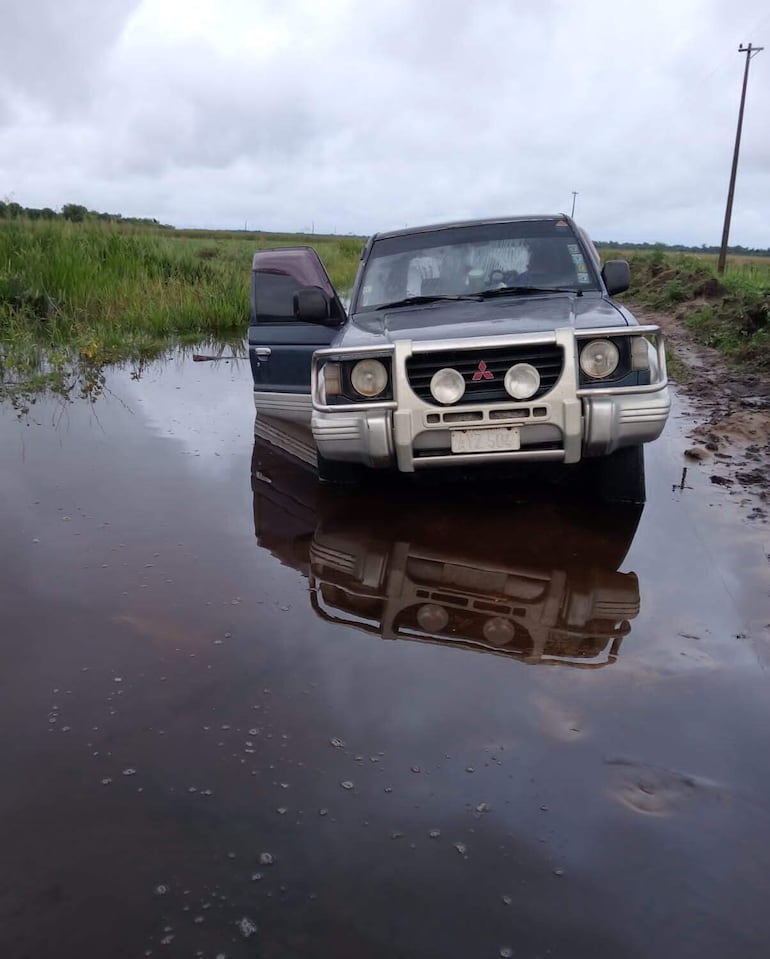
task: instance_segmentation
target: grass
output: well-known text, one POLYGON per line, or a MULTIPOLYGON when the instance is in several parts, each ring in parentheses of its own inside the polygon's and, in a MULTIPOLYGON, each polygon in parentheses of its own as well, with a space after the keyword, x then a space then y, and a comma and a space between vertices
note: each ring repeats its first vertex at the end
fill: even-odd
POLYGON ((720 276, 716 270, 716 257, 708 255, 667 254, 662 251, 647 253, 630 252, 626 256, 631 266, 632 286, 624 298, 627 302, 674 313, 678 316, 697 341, 716 348, 729 360, 748 369, 770 371, 770 259, 759 257, 730 257, 724 275, 720 276))
POLYGON ((250 267, 254 250, 286 245, 312 245, 318 250, 338 290, 352 286, 362 240, 346 237, 164 231, 97 222, 37 221, 19 219, 0 221, 0 395, 27 396, 46 388, 63 394, 84 387, 89 394, 98 380, 89 370, 101 370, 106 363, 151 357, 176 343, 243 338, 248 323, 250 267))

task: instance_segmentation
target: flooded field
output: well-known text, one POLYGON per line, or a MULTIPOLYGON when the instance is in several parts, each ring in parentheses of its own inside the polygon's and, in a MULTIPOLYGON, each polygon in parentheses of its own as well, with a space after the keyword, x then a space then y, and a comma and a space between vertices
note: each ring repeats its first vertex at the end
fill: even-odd
POLYGON ((158 956, 371 959, 398 957, 765 957, 770 939, 770 696, 770 531, 692 464, 683 477, 684 413, 678 406, 664 437, 648 449, 648 504, 642 512, 583 505, 565 491, 458 485, 447 490, 382 486, 354 493, 319 490, 312 472, 256 441, 247 362, 195 363, 182 357, 148 367, 138 379, 116 369, 96 403, 39 401, 25 417, 0 407, 0 599, 0 762, 5 773, 1 795, 0 954, 4 959, 158 956))

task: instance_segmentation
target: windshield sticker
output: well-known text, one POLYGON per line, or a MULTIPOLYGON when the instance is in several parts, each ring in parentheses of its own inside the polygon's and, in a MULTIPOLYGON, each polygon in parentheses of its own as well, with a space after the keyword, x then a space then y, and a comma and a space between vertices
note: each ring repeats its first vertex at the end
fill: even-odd
POLYGON ((588 284, 590 281, 589 274, 586 272, 577 272, 578 284, 588 284))
POLYGON ((578 253, 572 253, 572 260, 575 265, 578 272, 587 272, 587 269, 582 253, 576 252, 578 253))
POLYGON ((573 255, 579 253, 579 246, 575 243, 571 243, 566 245, 569 252, 573 255))

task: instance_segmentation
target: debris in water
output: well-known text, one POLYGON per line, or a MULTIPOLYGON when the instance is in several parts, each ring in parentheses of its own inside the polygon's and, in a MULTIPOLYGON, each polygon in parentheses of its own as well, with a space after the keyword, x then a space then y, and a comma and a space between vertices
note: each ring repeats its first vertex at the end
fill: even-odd
POLYGON ((288 811, 287 807, 278 807, 276 811, 280 815, 285 815, 288 811))
POLYGON ((429 831, 429 837, 433 839, 439 838, 441 834, 440 830, 438 829, 433 829, 429 831))
POLYGON ((136 769, 131 767, 126 767, 128 768, 124 769, 122 774, 125 776, 131 776, 136 774, 136 769))
POLYGON ((154 895, 159 896, 165 895, 169 892, 169 887, 165 884, 162 883, 157 885, 154 889, 154 895))
POLYGON ((477 813, 482 814, 490 810, 489 804, 486 802, 480 802, 475 807, 477 813))
POLYGON ((390 838, 394 840, 397 839, 403 838, 404 834, 404 833, 399 831, 395 831, 391 833, 391 837, 390 838))
POLYGON ((328 813, 328 810, 325 808, 321 808, 319 811, 319 816, 325 817, 328 813))
POLYGON ((346 780, 341 782, 340 785, 343 789, 348 790, 352 790, 354 787, 354 782, 346 780))
POLYGON ((465 844, 461 842, 457 842, 453 844, 458 853, 462 855, 465 855, 467 851, 467 848, 465 844))
POLYGON ((562 868, 555 868, 553 871, 554 876, 558 877, 562 877, 564 874, 564 869, 562 868))
POLYGON ((330 740, 331 745, 336 748, 344 748, 345 745, 344 741, 336 737, 335 737, 330 740))
POLYGON ((513 952, 512 947, 504 946, 500 947, 499 954, 502 959, 509 959, 513 956, 513 952))
POLYGON ((274 862, 274 858, 272 854, 268 852, 262 852, 259 857, 259 861, 261 865, 272 865, 274 862))
POLYGON ((411 767, 410 767, 412 772, 418 775, 421 771, 421 767, 420 767, 416 765, 411 767))
POLYGON ((103 785, 107 785, 112 783, 112 778, 109 777, 101 779, 101 784, 103 785))
POLYGON ((249 938, 257 932, 257 926, 254 921, 247 917, 243 917, 237 924, 240 933, 243 938, 249 938))
POLYGON ((253 881, 258 881, 262 880, 263 876, 263 874, 259 872, 256 872, 252 874, 251 879, 253 881))

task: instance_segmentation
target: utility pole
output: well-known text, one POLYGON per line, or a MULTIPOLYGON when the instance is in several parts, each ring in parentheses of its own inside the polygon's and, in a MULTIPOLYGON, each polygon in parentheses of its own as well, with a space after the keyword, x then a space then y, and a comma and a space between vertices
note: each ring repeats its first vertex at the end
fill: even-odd
POLYGON ((765 48, 759 47, 753 47, 750 42, 748 46, 740 45, 737 52, 746 53, 746 58, 735 143, 723 230, 717 269, 719 274, 724 274, 734 194, 743 118, 750 61, 756 54, 765 48))
POLYGON ((576 197, 578 195, 578 191, 572 191, 573 201, 572 199, 572 204, 571 217, 575 217, 574 216, 576 197))

